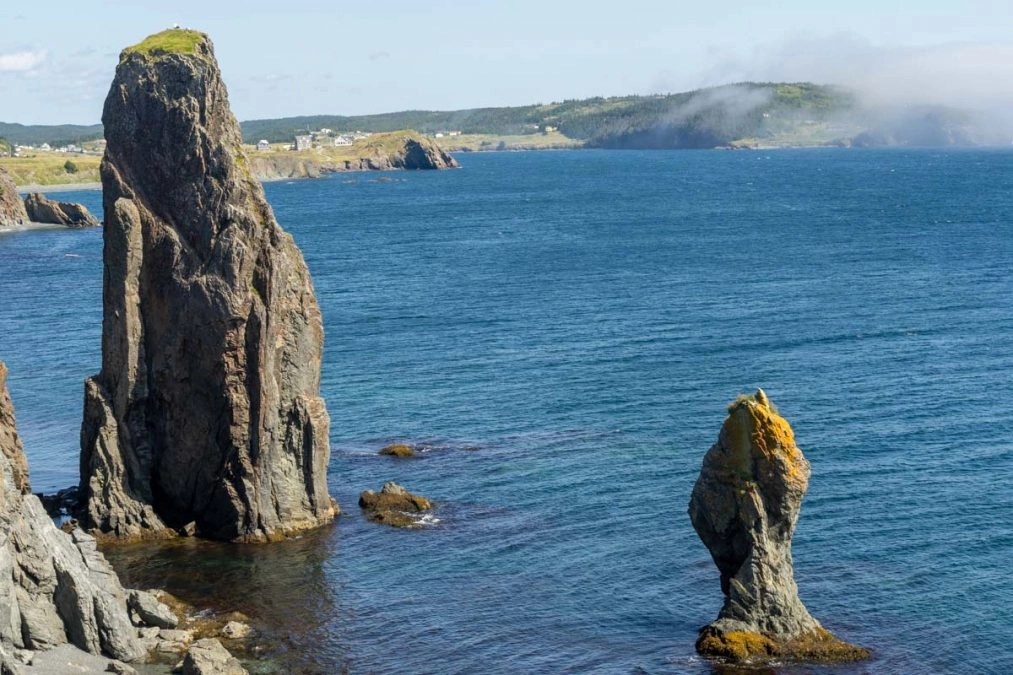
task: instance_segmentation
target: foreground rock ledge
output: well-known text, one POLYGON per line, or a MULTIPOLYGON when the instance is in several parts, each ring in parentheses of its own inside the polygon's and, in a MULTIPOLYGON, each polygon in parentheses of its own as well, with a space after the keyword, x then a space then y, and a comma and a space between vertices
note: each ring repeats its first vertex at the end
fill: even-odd
POLYGON ((717 443, 707 452, 689 504, 689 513, 694 527, 719 568, 725 601, 717 620, 702 629, 695 648, 703 655, 744 663, 761 663, 772 660, 828 663, 860 660, 870 655, 866 649, 840 641, 811 616, 799 598, 793 575, 791 541, 810 474, 810 466, 795 442, 791 426, 777 412, 761 388, 753 397, 741 396, 731 404, 717 443))
POLYGON ((257 542, 278 539, 331 522, 338 512, 326 485, 329 419, 319 388, 323 338, 322 320, 308 269, 294 241, 279 226, 241 150, 239 125, 231 112, 210 39, 197 31, 170 29, 123 51, 102 115, 107 145, 101 168, 105 212, 102 371, 86 382, 81 461, 82 520, 87 527, 120 538, 158 537, 180 532, 221 540, 257 542))
POLYGON ((27 464, 16 428, 14 412, 6 386, 7 368, 0 361, 0 673, 20 672, 21 667, 14 657, 19 650, 46 651, 67 644, 94 655, 102 655, 124 661, 138 661, 145 655, 129 617, 126 594, 112 568, 97 549, 95 539, 80 530, 67 533, 57 529, 37 497, 29 492, 27 464))

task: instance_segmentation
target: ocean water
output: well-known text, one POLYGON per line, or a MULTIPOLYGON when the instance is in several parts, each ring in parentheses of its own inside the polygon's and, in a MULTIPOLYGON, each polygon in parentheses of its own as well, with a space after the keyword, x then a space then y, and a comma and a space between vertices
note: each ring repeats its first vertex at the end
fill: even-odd
MULTIPOLYGON (((277 216, 300 244, 313 273, 327 329, 322 388, 332 417, 330 487, 345 512, 333 530, 276 545, 227 547, 197 543, 119 548, 109 553, 130 585, 162 585, 193 601, 250 614, 275 641, 255 670, 318 673, 697 673, 726 672, 693 655, 696 630, 716 616, 722 602, 716 569, 692 529, 685 508, 703 455, 716 438, 728 401, 761 385, 791 423, 814 471, 794 542, 796 578, 810 612, 841 637, 873 649, 870 662, 830 668, 776 668, 765 673, 1013 673, 1013 248, 1013 152, 824 150, 765 152, 573 152, 461 155, 463 170, 433 173, 350 174, 265 186, 277 216), (411 532, 366 523, 356 505, 357 494, 390 479, 438 502, 433 524, 411 532), (418 460, 378 457, 375 451, 394 440, 426 447, 418 460)), ((37 491, 76 483, 83 378, 99 368, 102 263, 99 231, 35 231, 0 236, 0 356, 11 368, 10 384, 37 491)), ((61 194, 101 212, 99 192, 61 194)))

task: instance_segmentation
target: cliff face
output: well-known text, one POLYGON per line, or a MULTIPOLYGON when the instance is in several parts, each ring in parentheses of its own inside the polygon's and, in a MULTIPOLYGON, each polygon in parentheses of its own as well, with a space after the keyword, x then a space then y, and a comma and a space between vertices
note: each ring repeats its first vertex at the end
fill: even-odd
POLYGON ((14 181, 4 168, 0 167, 0 229, 24 224, 28 222, 28 217, 23 203, 18 195, 14 181))
POLYGON ((399 153, 394 162, 397 167, 410 170, 455 168, 459 166, 455 160, 435 143, 424 137, 408 138, 405 141, 403 154, 399 153))
POLYGON ((0 671, 5 666, 15 673, 18 666, 10 656, 14 648, 41 650, 68 643, 86 651, 128 661, 141 659, 144 653, 129 618, 125 594, 116 575, 96 547, 94 539, 80 530, 68 534, 56 528, 37 497, 29 493, 27 464, 15 426, 14 411, 6 388, 7 368, 0 361, 0 671))
POLYGON ((820 661, 847 661, 867 657, 867 650, 838 641, 811 616, 799 598, 793 575, 791 541, 810 474, 810 465, 796 444, 790 424, 776 412, 761 389, 752 397, 741 397, 730 406, 717 443, 707 452, 688 507, 692 523, 719 570, 725 601, 717 620, 702 630, 696 647, 701 653, 741 661, 763 661, 769 659, 790 659, 820 661))
POLYGON ((30 220, 34 222, 61 225, 71 228, 96 227, 100 225, 97 219, 81 204, 49 200, 41 193, 31 193, 25 197, 24 206, 30 220))
POLYGON ((331 522, 338 511, 326 488, 329 418, 318 390, 323 339, 322 321, 308 269, 292 238, 280 228, 241 150, 239 126, 231 112, 210 39, 198 32, 175 30, 156 35, 123 52, 103 113, 107 146, 101 169, 105 212, 102 371, 86 382, 81 469, 86 524, 103 532, 128 537, 158 536, 178 530, 223 540, 265 541, 331 522))

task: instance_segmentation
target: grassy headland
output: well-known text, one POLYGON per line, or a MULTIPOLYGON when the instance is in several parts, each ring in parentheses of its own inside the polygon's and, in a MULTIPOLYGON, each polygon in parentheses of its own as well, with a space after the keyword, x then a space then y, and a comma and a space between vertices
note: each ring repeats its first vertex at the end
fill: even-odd
POLYGON ((416 132, 409 130, 400 130, 395 132, 373 134, 356 140, 350 145, 334 145, 332 139, 323 140, 310 149, 299 151, 293 150, 288 143, 273 144, 268 149, 259 149, 255 146, 244 146, 253 175, 262 180, 290 178, 315 177, 332 172, 412 168, 406 161, 408 145, 413 141, 429 149, 435 161, 439 162, 440 147, 416 132))

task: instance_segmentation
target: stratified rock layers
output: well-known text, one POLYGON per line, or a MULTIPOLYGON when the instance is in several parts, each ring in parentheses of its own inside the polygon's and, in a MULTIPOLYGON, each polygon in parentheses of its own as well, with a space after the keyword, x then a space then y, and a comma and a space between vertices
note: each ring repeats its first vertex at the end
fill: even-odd
POLYGON ((266 541, 331 522, 338 511, 326 487, 329 417, 318 390, 323 340, 322 320, 307 267, 293 239, 278 226, 259 183, 250 174, 210 40, 194 31, 167 31, 123 52, 103 113, 107 146, 101 169, 105 209, 102 371, 86 382, 81 464, 86 525, 122 537, 158 536, 181 528, 221 540, 266 541))
POLYGON ((852 661, 868 656, 867 650, 838 641, 811 616, 799 598, 793 572, 791 541, 810 474, 810 465, 794 441, 794 433, 786 420, 779 416, 761 389, 752 397, 740 397, 730 406, 717 443, 707 452, 688 507, 692 523, 720 571, 725 602, 717 620, 703 629, 696 645, 701 654, 724 657, 734 661, 762 661, 775 658, 808 661, 852 661))
POLYGON ((26 224, 28 219, 24 204, 18 194, 15 183, 6 170, 0 167, 0 229, 26 224))
POLYGON ((129 618, 125 594, 116 575, 96 546, 94 538, 77 529, 68 535, 55 527, 38 498, 28 492, 27 464, 14 423, 14 413, 6 386, 7 368, 0 362, 0 661, 15 648, 38 650, 68 643, 86 651, 128 661, 141 659, 144 653, 129 618))

